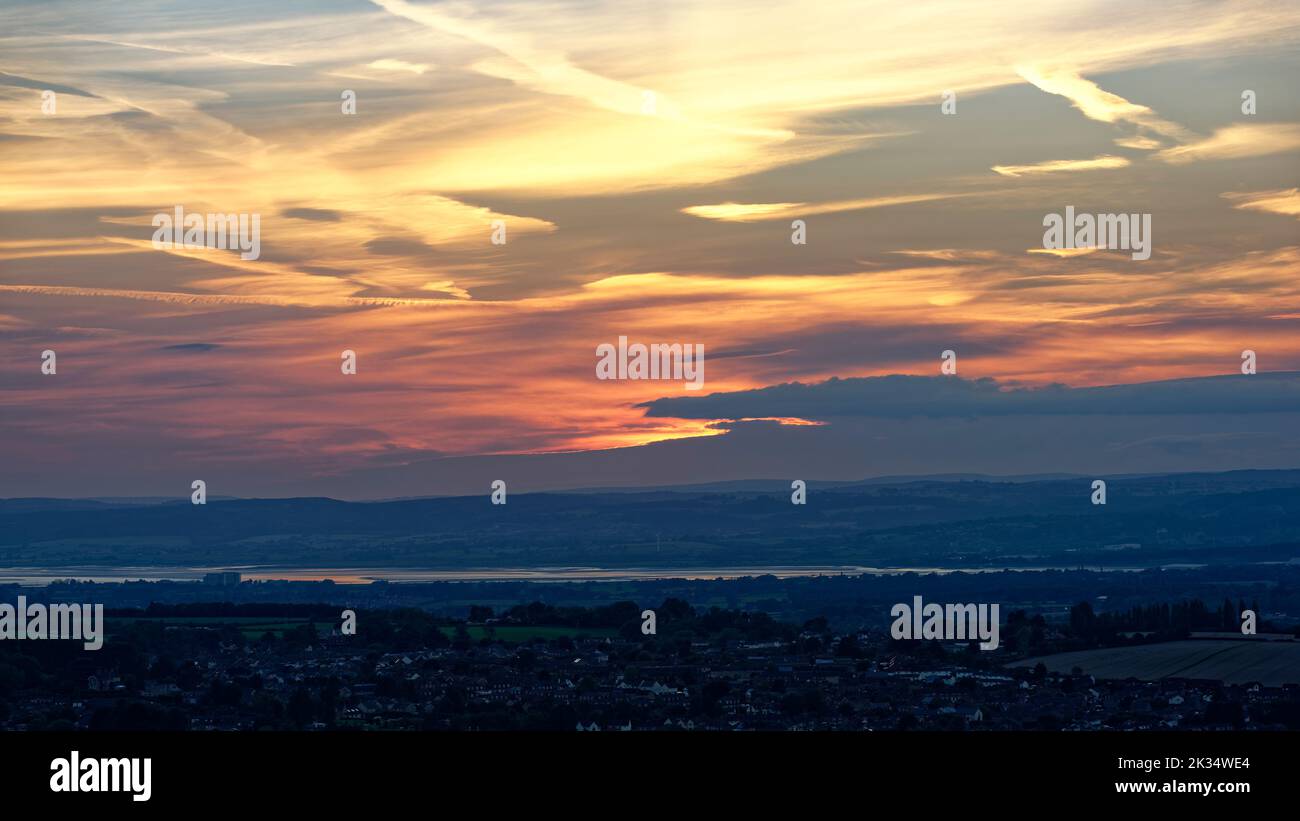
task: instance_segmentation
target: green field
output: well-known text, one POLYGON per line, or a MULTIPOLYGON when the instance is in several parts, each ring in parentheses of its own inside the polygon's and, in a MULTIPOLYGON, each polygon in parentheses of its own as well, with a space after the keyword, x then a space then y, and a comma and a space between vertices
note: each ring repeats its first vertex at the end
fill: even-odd
POLYGON ((1185 640, 1150 645, 1071 652, 1024 660, 1007 666, 1014 667, 1032 667, 1041 662, 1052 672, 1068 674, 1075 666, 1100 679, 1120 679, 1133 678, 1146 681, 1174 678, 1215 680, 1230 684, 1260 683, 1267 687, 1300 682, 1300 642, 1248 640, 1185 640))

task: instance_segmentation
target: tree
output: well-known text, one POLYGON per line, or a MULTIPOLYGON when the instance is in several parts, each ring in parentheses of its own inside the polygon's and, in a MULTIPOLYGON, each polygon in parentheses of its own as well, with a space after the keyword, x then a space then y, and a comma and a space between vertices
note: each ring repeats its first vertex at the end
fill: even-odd
POLYGON ((313 719, 315 712, 315 704, 309 692, 304 687, 298 687, 291 696, 288 706, 288 717, 299 728, 303 727, 313 719))
POLYGON ((1086 640, 1092 640, 1095 634, 1097 619, 1092 607, 1087 601, 1083 601, 1071 608, 1070 613, 1070 629, 1073 634, 1086 640))
POLYGON ((694 619, 695 615, 694 609, 686 602, 677 598, 670 597, 664 600, 657 611, 657 620, 661 626, 665 622, 688 621, 694 619))
POLYGON ((855 634, 846 634, 840 638, 837 644, 835 654, 840 657, 855 658, 860 658, 862 653, 855 634))

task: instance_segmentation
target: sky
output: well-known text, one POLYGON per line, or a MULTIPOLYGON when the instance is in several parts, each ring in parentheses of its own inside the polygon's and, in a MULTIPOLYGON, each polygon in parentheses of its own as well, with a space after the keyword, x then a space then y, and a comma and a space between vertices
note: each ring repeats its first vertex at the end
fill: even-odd
POLYGON ((192 479, 205 479, 210 495, 375 498, 485 492, 494 478, 522 490, 768 478, 839 479, 937 473, 1107 473, 1300 467, 1300 8, 1289 2, 675 2, 125 2, 106 4, 0 1, 0 496, 188 496, 192 479), (704 382, 597 378, 598 346, 619 341, 704 346, 704 382), (1044 248, 1044 217, 1070 207, 1079 213, 1151 215, 1151 251, 1044 248), (156 247, 154 218, 185 212, 259 215, 260 256, 244 260, 237 249, 156 247), (1242 374, 1242 351, 1255 351, 1258 373, 1242 374), (356 352, 356 374, 341 372, 342 351, 356 352), (941 372, 943 351, 955 353, 956 374, 941 372), (42 372, 44 350, 56 352, 56 373, 42 372))

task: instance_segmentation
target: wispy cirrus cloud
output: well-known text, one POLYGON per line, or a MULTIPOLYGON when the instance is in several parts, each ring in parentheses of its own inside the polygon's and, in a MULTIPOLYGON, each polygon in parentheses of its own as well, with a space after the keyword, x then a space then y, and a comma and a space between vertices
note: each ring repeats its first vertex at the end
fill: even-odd
POLYGON ((1099 249, 1095 246, 1082 246, 1084 247, 1064 248, 1033 248, 1027 249, 1027 253, 1034 254, 1039 254, 1065 258, 1075 257, 1088 255, 1097 252, 1099 249))
POLYGON ((1081 160, 1057 160, 1021 165, 994 165, 991 170, 1001 175, 1010 177, 1029 176, 1074 171, 1123 168, 1131 165, 1127 158, 1110 155, 1102 155, 1091 159, 1081 160))
POLYGON ((1234 204, 1233 208, 1262 211, 1284 215, 1300 217, 1300 188, 1252 192, 1230 192, 1220 195, 1234 204))
POLYGON ((418 75, 422 75, 432 67, 428 64, 422 63, 413 63, 398 59, 385 58, 369 62, 368 67, 384 71, 406 72, 418 75))
POLYGON ((1095 82, 1085 79, 1075 70, 1045 68, 1027 65, 1016 68, 1020 76, 1043 91, 1065 97, 1087 118, 1108 123, 1129 123, 1156 135, 1184 142, 1192 137, 1191 133, 1181 125, 1164 119, 1149 107, 1134 103, 1116 94, 1103 90, 1095 82))
POLYGON ((1192 140, 1184 144, 1165 149, 1155 154, 1158 160, 1178 165, 1201 161, 1235 159, 1276 154, 1300 149, 1300 124, 1290 123, 1238 123, 1216 130, 1211 136, 1192 140))
POLYGON ((1114 141, 1115 145, 1138 150, 1154 150, 1163 147, 1164 143, 1159 140, 1144 136, 1138 135, 1116 138, 1114 141))
POLYGON ((682 213, 706 219, 733 222, 753 222, 885 207, 933 201, 971 195, 952 193, 902 195, 813 203, 726 203, 690 206, 681 209, 682 213))

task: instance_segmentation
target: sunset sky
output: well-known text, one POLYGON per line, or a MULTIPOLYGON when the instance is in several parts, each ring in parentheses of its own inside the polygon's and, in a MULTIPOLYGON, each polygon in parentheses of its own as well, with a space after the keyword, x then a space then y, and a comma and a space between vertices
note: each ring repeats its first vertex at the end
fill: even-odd
POLYGON ((1300 9, 1294 2, 649 2, 27 2, 0 4, 0 496, 188 496, 191 479, 206 479, 211 495, 326 495, 365 498, 484 492, 495 477, 517 490, 765 478, 846 479, 889 474, 1103 472, 1300 467, 1300 9), (595 348, 618 340, 705 345, 705 390, 688 392, 680 382, 597 381, 595 348), (1152 214, 1153 252, 1044 253, 1043 217, 1072 205, 1078 212, 1152 214), (152 248, 154 214, 185 211, 261 214, 261 253, 152 248), (940 352, 957 352, 958 377, 940 377, 940 352), (1257 351, 1259 374, 1240 375, 1242 350, 1257 351), (342 350, 357 352, 357 375, 340 373, 342 350), (57 375, 40 373, 44 349, 57 351, 57 375), (807 244, 791 244, 794 219, 806 221, 807 244), (493 220, 505 221, 507 244, 491 243, 493 220), (356 115, 340 110, 344 90, 356 92, 356 115), (1242 91, 1254 91, 1256 114, 1242 113, 1242 91), (42 91, 55 91, 56 112, 42 112, 42 91), (944 91, 955 92, 956 113, 941 112, 944 91))

